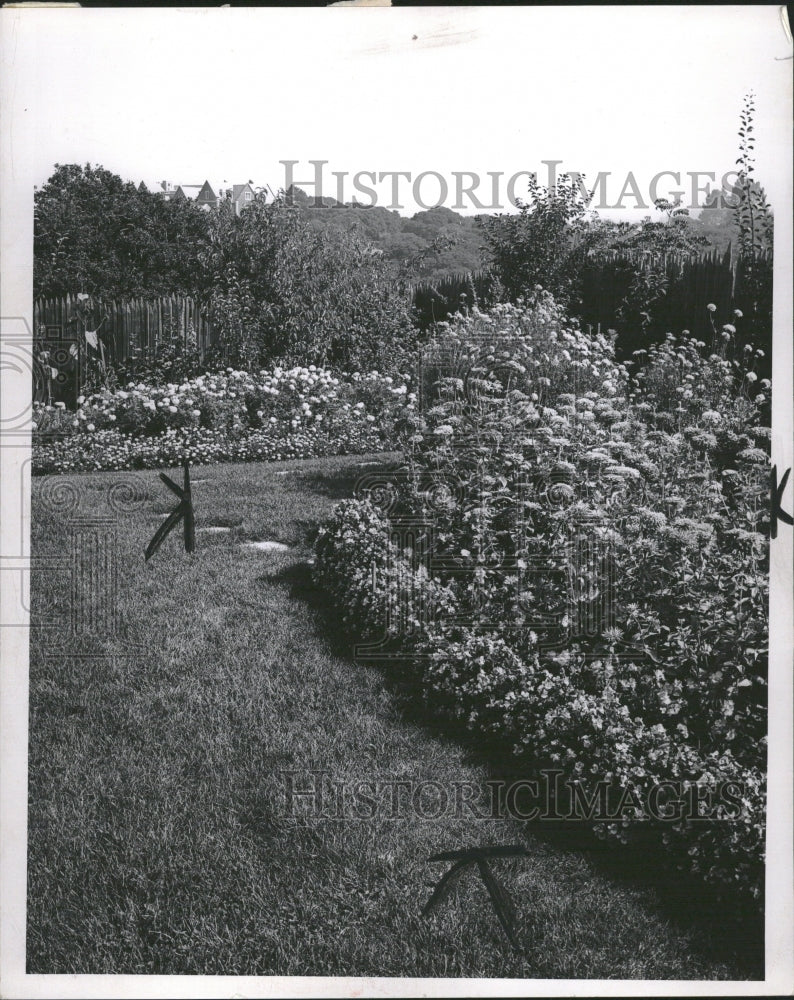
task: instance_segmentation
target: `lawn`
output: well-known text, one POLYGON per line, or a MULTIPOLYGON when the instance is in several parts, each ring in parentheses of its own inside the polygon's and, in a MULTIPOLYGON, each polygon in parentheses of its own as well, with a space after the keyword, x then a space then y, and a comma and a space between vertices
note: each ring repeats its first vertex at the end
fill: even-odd
POLYGON ((503 820, 477 821, 468 815, 363 819, 291 815, 285 807, 287 770, 302 789, 311 769, 326 771, 335 781, 377 780, 485 782, 493 773, 476 749, 414 709, 409 693, 379 668, 354 663, 310 579, 312 533, 341 497, 349 496, 369 456, 264 464, 209 466, 194 470, 196 525, 229 526, 230 532, 199 533, 196 553, 186 555, 177 530, 147 565, 142 551, 174 501, 154 472, 90 474, 33 481, 33 556, 43 561, 66 560, 65 567, 33 573, 32 621, 62 624, 31 629, 28 968, 29 973, 420 976, 561 978, 744 979, 761 977, 763 943, 756 927, 731 928, 697 903, 703 894, 693 882, 675 888, 592 842, 503 820), (425 862, 438 851, 485 844, 523 844, 530 856, 495 865, 517 906, 520 955, 512 949, 500 930, 482 883, 468 873, 436 914, 423 919, 421 909, 447 866, 425 862), (117 634, 85 625, 70 631, 69 519, 113 518, 116 586, 83 570, 76 596, 116 614, 117 634), (241 544, 249 539, 275 539, 290 550, 265 553, 241 544), (79 506, 65 515, 70 487, 79 506))

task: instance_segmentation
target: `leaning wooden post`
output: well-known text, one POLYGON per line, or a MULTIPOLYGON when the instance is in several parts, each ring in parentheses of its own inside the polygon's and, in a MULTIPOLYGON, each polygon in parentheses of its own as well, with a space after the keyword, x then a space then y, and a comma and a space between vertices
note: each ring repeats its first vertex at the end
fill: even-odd
POLYGON ((145 556, 146 562, 157 551, 164 540, 177 524, 184 519, 184 543, 186 552, 191 553, 195 550, 195 523, 188 464, 186 458, 183 462, 184 474, 184 484, 181 488, 163 472, 159 474, 161 479, 170 490, 179 498, 180 502, 156 532, 146 549, 145 556))
POLYGON ((192 503, 192 495, 190 481, 188 461, 185 459, 183 463, 184 473, 184 502, 186 506, 185 515, 184 538, 185 549, 188 553, 192 553, 195 549, 195 526, 194 511, 192 503))

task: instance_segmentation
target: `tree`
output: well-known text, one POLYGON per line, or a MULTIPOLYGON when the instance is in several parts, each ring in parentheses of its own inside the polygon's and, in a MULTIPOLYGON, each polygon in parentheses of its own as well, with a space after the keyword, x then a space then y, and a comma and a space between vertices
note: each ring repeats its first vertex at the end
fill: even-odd
POLYGON ((580 189, 568 175, 562 175, 553 188, 543 187, 534 175, 530 177, 528 202, 518 201, 519 211, 516 215, 480 216, 479 220, 485 235, 488 254, 508 297, 512 299, 528 294, 538 285, 549 291, 562 303, 567 304, 574 297, 578 263, 586 249, 586 241, 575 240, 585 229, 585 203, 580 189))
POLYGON ((621 242, 622 248, 644 251, 657 255, 672 253, 691 255, 699 254, 710 245, 709 238, 702 233, 696 221, 691 218, 687 209, 681 207, 680 199, 674 203, 664 199, 657 199, 654 207, 666 217, 662 220, 653 220, 648 216, 625 235, 621 242))
POLYGON ((393 280, 382 252, 353 232, 335 229, 317 230, 302 217, 300 209, 281 196, 269 203, 259 195, 238 218, 226 210, 211 216, 208 247, 203 263, 213 283, 213 308, 221 327, 223 350, 237 363, 249 366, 277 361, 291 363, 331 365, 349 369, 390 369, 405 363, 418 335, 410 317, 410 298, 393 280))
POLYGON ((207 236, 207 216, 190 202, 170 202, 98 166, 57 165, 54 173, 34 198, 34 290, 36 295, 60 295, 81 292, 108 297, 167 294, 174 292, 199 294, 203 277, 197 267, 200 249, 207 236))

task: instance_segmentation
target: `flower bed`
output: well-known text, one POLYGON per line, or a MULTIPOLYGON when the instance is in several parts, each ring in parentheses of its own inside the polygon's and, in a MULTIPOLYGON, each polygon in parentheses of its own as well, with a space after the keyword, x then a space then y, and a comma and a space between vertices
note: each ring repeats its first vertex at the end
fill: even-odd
MULTIPOLYGON (((429 703, 516 754, 529 770, 549 765, 591 796, 599 780, 644 804, 661 788, 691 796, 650 822, 679 861, 715 883, 758 897, 762 888, 765 796, 768 545, 766 538, 768 471, 765 394, 756 391, 751 352, 730 360, 730 324, 716 334, 711 350, 688 337, 673 338, 638 356, 638 374, 615 362, 609 339, 574 330, 546 297, 531 307, 504 307, 456 321, 428 352, 423 410, 408 411, 402 425, 406 462, 387 499, 346 501, 317 541, 317 580, 328 589, 352 631, 368 639, 384 636, 397 662, 414 664, 429 703), (410 550, 394 542, 397 515, 416 525, 410 550), (714 807, 707 818, 690 785, 714 807)), ((596 828, 601 835, 623 842, 648 823, 631 823, 631 812, 596 828)))
POLYGON ((158 467, 188 459, 195 464, 222 461, 277 460, 382 450, 391 444, 396 419, 413 406, 414 396, 405 384, 377 373, 341 375, 313 367, 265 370, 255 374, 229 369, 222 373, 204 375, 178 384, 156 385, 140 382, 112 392, 104 391, 80 400, 76 414, 62 407, 35 407, 34 473, 158 467))

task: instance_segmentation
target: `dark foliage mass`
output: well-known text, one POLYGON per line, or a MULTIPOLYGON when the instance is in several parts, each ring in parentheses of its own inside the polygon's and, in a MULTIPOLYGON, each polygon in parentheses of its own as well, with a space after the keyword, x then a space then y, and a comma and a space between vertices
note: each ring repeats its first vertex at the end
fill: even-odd
POLYGON ((113 298, 174 293, 199 294, 206 280, 198 265, 201 247, 207 242, 208 216, 189 202, 161 198, 99 166, 58 165, 46 185, 34 194, 34 295, 60 295, 84 292, 113 298))

